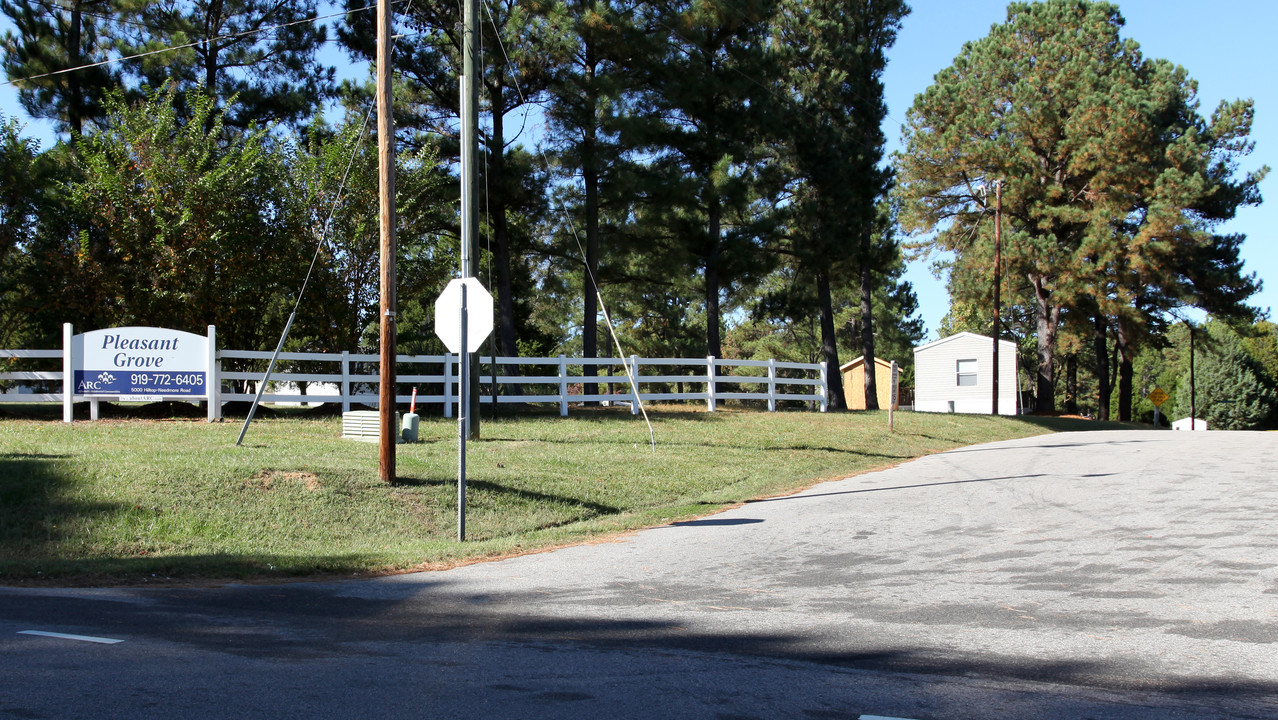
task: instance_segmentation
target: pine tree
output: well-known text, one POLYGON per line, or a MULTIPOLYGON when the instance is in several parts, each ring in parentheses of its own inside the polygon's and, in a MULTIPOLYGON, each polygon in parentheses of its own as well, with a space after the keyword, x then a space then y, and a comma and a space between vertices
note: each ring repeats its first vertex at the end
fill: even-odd
MULTIPOLYGON (((599 354, 598 323, 602 256, 606 251, 600 246, 605 212, 627 203, 619 194, 628 165, 618 128, 631 77, 621 66, 631 44, 640 41, 627 12, 606 0, 570 0, 560 3, 554 14, 562 18, 563 32, 558 38, 548 89, 550 101, 546 114, 552 143, 562 168, 572 176, 564 190, 575 210, 569 222, 581 221, 582 233, 566 233, 572 236, 561 254, 579 259, 581 279, 581 333, 582 357, 595 359, 599 354)), ((584 392, 588 395, 597 394, 597 385, 587 382, 584 392)), ((588 376, 596 375, 596 366, 586 365, 582 372, 588 376)), ((611 235, 614 246, 618 238, 614 227, 611 235)))
MULTIPOLYGON (((1278 392, 1275 388, 1274 378, 1268 376, 1263 367, 1247 354, 1236 332, 1222 321, 1212 321, 1206 324, 1206 341, 1196 348, 1198 354, 1195 365, 1197 414, 1214 430, 1249 430, 1269 427, 1278 417, 1278 392)), ((1180 383, 1179 408, 1189 408, 1187 397, 1189 384, 1188 379, 1180 383)))
POLYGON ((107 92, 119 86, 119 76, 106 65, 94 65, 108 58, 110 35, 103 32, 114 6, 113 0, 71 0, 66 3, 51 3, 38 0, 0 0, 0 10, 14 22, 17 33, 7 32, 0 42, 3 48, 3 69, 9 79, 17 82, 20 102, 31 117, 52 119, 58 131, 78 137, 85 131, 85 124, 99 121, 105 116, 102 101, 107 92), (28 80, 22 79, 42 75, 46 76, 28 80))
MULTIPOLYGON (((1170 307, 1186 304, 1236 309, 1255 288, 1254 280, 1241 275, 1236 240, 1212 234, 1211 228, 1241 205, 1259 201, 1256 187, 1266 168, 1235 180, 1236 159, 1249 152, 1250 100, 1223 104, 1209 123, 1197 117, 1193 83, 1181 68, 1143 58, 1136 43, 1119 35, 1123 21, 1113 4, 1075 0, 1010 4, 1006 23, 993 27, 988 37, 970 43, 913 106, 906 120, 905 150, 898 159, 908 230, 937 233, 927 244, 958 253, 957 263, 977 263, 993 254, 977 250, 991 241, 978 186, 1004 180, 1003 208, 1013 236, 1003 243, 1008 271, 1027 279, 1034 293, 1037 344, 1037 410, 1055 409, 1055 349, 1063 313, 1094 307, 1102 323, 1117 330, 1121 367, 1128 368, 1142 337, 1149 337, 1151 320, 1170 307)), ((1130 397, 1130 371, 1125 369, 1120 381, 1130 397)))
POLYGON ((122 20, 115 29, 122 54, 130 56, 170 47, 175 49, 128 61, 125 70, 144 90, 157 89, 167 82, 181 94, 201 88, 224 104, 233 96, 236 101, 222 122, 225 127, 244 129, 255 123, 263 126, 278 122, 296 126, 310 120, 333 93, 335 70, 320 63, 316 53, 326 40, 327 29, 310 19, 316 17, 317 1, 281 2, 270 0, 121 0, 122 20))
MULTIPOLYGON (((783 0, 775 24, 776 44, 784 72, 774 105, 784 119, 785 159, 796 185, 791 245, 805 270, 815 281, 824 359, 833 370, 839 367, 832 289, 839 268, 851 269, 859 281, 861 350, 868 368, 874 364, 873 294, 875 277, 894 260, 893 250, 873 243, 879 225, 878 204, 888 190, 891 174, 880 167, 885 142, 880 127, 886 112, 881 77, 886 64, 886 55, 909 8, 901 0, 866 0, 854 3, 831 0, 783 0)), ((844 407, 840 375, 832 372, 831 393, 834 408, 844 407)), ((868 408, 878 408, 873 373, 867 373, 866 400, 868 408)))
POLYGON ((766 216, 771 207, 758 180, 765 157, 759 142, 765 88, 758 80, 770 76, 764 39, 771 10, 770 0, 755 0, 727 5, 701 0, 651 3, 639 24, 649 35, 665 40, 633 54, 627 68, 642 91, 624 128, 623 143, 648 157, 638 192, 645 207, 645 220, 661 230, 648 254, 660 264, 681 265, 699 274, 705 317, 705 355, 721 356, 725 312, 767 269, 767 258, 760 253, 761 237, 771 226, 766 216))

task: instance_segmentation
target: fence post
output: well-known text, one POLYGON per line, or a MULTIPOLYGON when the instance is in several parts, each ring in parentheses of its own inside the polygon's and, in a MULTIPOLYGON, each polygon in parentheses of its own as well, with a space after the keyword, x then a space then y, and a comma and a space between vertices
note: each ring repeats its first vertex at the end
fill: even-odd
POLYGON ((563 353, 558 356, 559 362, 559 368, 558 373, 559 377, 560 397, 560 407, 561 417, 568 417, 568 371, 566 357, 563 353))
POLYGON ((633 353, 630 359, 631 369, 632 415, 638 415, 640 411, 639 408, 640 398, 639 381, 639 357, 633 353))
POLYGON ((207 421, 211 423, 221 419, 220 384, 219 369, 217 361, 216 329, 214 325, 208 325, 208 349, 206 383, 207 404, 208 406, 207 421))
POLYGON ((453 357, 451 353, 445 353, 443 356, 443 376, 444 418, 453 418, 453 402, 452 385, 453 381, 452 368, 453 357))
POLYGON ((341 380, 340 391, 342 403, 342 413, 350 412, 351 403, 350 380, 350 355, 349 351, 342 351, 341 356, 341 380))
POLYGON ((774 358, 770 358, 768 369, 768 408, 770 412, 775 412, 777 407, 776 384, 776 362, 774 358))
POLYGON ((73 330, 71 323, 64 323, 63 328, 63 421, 70 424, 73 419, 74 379, 73 330))
POLYGON ((821 397, 820 402, 820 412, 826 412, 827 410, 829 393, 828 388, 828 376, 829 366, 828 361, 821 361, 819 371, 819 376, 821 397))
POLYGON ((707 356, 707 412, 714 412, 716 409, 716 379, 715 360, 714 356, 707 356))

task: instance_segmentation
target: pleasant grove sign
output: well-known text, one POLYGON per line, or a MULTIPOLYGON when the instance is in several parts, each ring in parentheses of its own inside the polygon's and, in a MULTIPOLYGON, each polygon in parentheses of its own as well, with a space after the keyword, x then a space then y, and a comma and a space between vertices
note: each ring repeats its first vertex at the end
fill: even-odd
POLYGON ((65 358, 64 372, 71 376, 75 397, 92 401, 107 399, 123 401, 156 401, 166 399, 211 400, 210 368, 213 364, 216 345, 214 328, 210 325, 208 337, 177 330, 149 327, 125 327, 91 331, 71 336, 71 327, 67 325, 63 329, 71 351, 65 358))

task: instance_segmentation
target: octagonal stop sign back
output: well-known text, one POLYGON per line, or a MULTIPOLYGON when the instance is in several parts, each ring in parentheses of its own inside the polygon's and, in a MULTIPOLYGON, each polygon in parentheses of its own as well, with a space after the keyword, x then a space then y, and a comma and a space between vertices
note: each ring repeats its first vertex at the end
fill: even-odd
POLYGON ((491 333, 493 326, 493 298, 476 277, 453 279, 441 293, 435 304, 435 332, 451 353, 461 353, 461 314, 463 287, 465 288, 467 311, 467 352, 476 352, 491 333))

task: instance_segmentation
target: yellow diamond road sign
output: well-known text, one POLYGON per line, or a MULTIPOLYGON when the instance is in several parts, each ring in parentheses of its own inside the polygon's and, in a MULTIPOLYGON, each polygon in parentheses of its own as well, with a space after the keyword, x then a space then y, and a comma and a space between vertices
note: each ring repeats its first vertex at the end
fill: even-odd
POLYGON ((1161 406, 1170 396, 1160 388, 1156 387, 1146 397, 1156 406, 1161 406))

